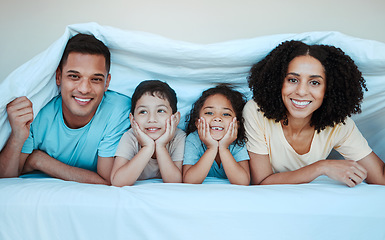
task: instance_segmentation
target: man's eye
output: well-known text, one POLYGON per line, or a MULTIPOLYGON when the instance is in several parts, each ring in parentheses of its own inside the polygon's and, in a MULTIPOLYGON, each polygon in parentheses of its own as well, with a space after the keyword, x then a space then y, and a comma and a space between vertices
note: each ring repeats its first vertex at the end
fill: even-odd
POLYGON ((77 75, 76 75, 70 74, 72 75, 68 75, 69 78, 73 79, 77 79, 81 78, 77 75))
POLYGON ((100 78, 93 78, 92 81, 97 82, 101 82, 104 80, 100 78))

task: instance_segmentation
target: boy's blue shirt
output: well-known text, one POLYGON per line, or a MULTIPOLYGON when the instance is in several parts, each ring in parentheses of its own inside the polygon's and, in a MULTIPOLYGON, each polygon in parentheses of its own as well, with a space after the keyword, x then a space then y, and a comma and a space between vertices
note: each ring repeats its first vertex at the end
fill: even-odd
POLYGON ((64 122, 62 111, 62 99, 61 95, 54 97, 47 105, 43 107, 34 120, 31 125, 30 134, 23 147, 21 152, 30 154, 33 150, 38 149, 45 152, 52 157, 68 165, 93 171, 97 171, 97 164, 98 156, 103 157, 113 157, 121 137, 129 128, 129 115, 131 104, 131 99, 124 95, 111 91, 106 91, 102 100, 94 116, 90 122, 82 128, 76 129, 69 129, 64 122))

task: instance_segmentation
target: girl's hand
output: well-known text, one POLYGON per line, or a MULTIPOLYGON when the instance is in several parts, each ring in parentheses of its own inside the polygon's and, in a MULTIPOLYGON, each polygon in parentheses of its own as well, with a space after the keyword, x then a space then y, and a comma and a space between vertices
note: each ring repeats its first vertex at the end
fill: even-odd
POLYGON ((238 123, 236 119, 236 117, 234 117, 231 123, 230 123, 227 131, 223 138, 219 141, 219 147, 222 148, 228 148, 232 142, 233 142, 237 139, 238 123))
POLYGON ((129 117, 134 134, 138 141, 141 146, 144 147, 148 146, 153 147, 155 146, 155 143, 153 139, 141 130, 138 124, 134 119, 133 115, 130 113, 129 117))
POLYGON ((180 113, 178 112, 172 115, 171 115, 169 119, 167 119, 166 124, 166 130, 164 134, 158 138, 155 142, 157 147, 159 146, 163 147, 165 146, 171 141, 175 134, 177 127, 179 123, 180 117, 180 113))
POLYGON ((198 124, 197 128, 200 139, 206 146, 208 148, 218 148, 218 141, 217 141, 211 137, 209 123, 208 124, 202 116, 199 120, 198 118, 198 124))
POLYGON ((344 183, 350 187, 353 187, 359 184, 364 180, 365 180, 367 176, 367 172, 365 168, 355 161, 351 160, 324 160, 323 169, 323 173, 329 177, 333 179, 344 183))

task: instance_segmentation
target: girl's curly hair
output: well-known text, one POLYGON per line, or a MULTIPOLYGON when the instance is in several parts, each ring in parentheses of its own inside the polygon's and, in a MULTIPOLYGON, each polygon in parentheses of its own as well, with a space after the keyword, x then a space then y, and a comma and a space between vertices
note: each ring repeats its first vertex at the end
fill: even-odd
POLYGON ((205 90, 195 103, 194 103, 190 112, 187 116, 186 120, 187 124, 186 133, 187 135, 197 130, 196 123, 199 118, 199 113, 203 106, 207 98, 213 95, 220 94, 226 97, 231 103, 236 115, 237 121, 239 122, 238 127, 238 134, 235 143, 240 146, 244 146, 246 141, 246 137, 244 125, 244 120, 242 114, 243 109, 246 102, 245 96, 241 93, 235 90, 227 84, 221 84, 217 86, 206 90, 205 90))
POLYGON ((332 127, 337 124, 343 123, 347 116, 356 113, 360 113, 361 109, 360 105, 363 99, 363 89, 367 90, 364 78, 352 59, 339 48, 333 46, 323 45, 308 45, 299 41, 287 41, 282 43, 274 49, 262 60, 252 66, 248 79, 248 83, 253 95, 253 99, 258 105, 260 109, 268 119, 273 119, 277 122, 283 120, 287 122, 287 110, 283 102, 281 93, 283 81, 286 76, 289 64, 295 57, 308 55, 318 60, 323 66, 325 70, 326 82, 326 89, 324 99, 322 105, 313 113, 310 124, 319 132, 328 126, 332 127))

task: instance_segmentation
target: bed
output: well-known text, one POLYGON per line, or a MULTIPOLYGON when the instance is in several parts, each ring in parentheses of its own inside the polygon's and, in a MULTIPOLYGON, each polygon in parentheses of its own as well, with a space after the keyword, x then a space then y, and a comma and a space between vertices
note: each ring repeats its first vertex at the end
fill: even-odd
MULTIPOLYGON (((323 176, 308 184, 260 186, 236 186, 223 179, 209 178, 202 185, 184 184, 166 184, 157 179, 138 181, 134 186, 121 188, 109 186, 85 184, 54 179, 41 175, 30 175, 18 178, 0 179, 0 239, 203 239, 385 239, 385 186, 362 184, 352 188, 323 176)), ((67 40, 77 33, 91 33, 103 41, 111 50, 112 58, 110 89, 131 96, 137 84, 144 79, 159 79, 167 82, 176 90, 178 97, 178 109, 184 117, 202 90, 223 82, 230 83, 251 98, 246 78, 252 64, 260 60, 280 42, 293 39, 308 43, 331 44, 341 48, 352 57, 364 75, 368 87, 362 107, 363 112, 352 117, 373 149, 381 159, 385 158, 385 43, 356 38, 336 32, 310 32, 298 34, 281 34, 209 44, 196 44, 168 39, 161 36, 143 32, 127 31, 94 23, 68 25, 63 35, 43 52, 18 68, 0 83, 0 148, 4 145, 10 133, 5 107, 7 103, 16 97, 24 95, 33 101, 35 115, 58 91, 54 79, 54 74, 67 40)), ((185 128, 185 122, 181 121, 179 128, 185 128)))

